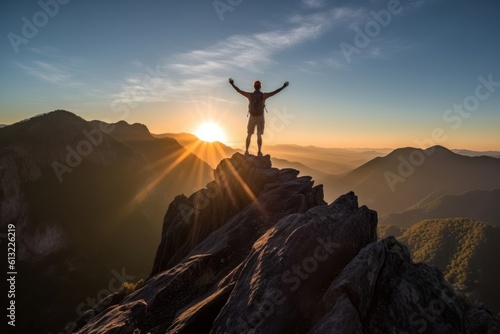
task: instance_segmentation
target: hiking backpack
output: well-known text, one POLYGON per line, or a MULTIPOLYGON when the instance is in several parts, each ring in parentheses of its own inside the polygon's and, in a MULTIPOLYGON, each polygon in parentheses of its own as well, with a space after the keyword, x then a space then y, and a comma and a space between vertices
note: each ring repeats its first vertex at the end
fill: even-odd
POLYGON ((254 91, 251 95, 249 101, 249 114, 253 116, 259 116, 263 115, 265 106, 264 104, 263 93, 259 91, 254 91))

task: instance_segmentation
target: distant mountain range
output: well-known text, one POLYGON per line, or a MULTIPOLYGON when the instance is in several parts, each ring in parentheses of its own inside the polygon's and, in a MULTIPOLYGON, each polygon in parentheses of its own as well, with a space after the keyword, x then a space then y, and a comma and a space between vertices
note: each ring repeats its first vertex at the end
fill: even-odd
POLYGON ((500 188, 500 159, 487 156, 473 157, 462 156, 440 146, 436 146, 425 150, 414 148, 405 148, 395 150, 386 156, 376 158, 344 175, 326 177, 318 182, 324 183, 326 198, 330 200, 342 193, 352 190, 358 194, 364 203, 369 205, 378 211, 380 215, 385 215, 402 212, 422 201, 430 202, 444 195, 458 194, 468 191, 500 188))
POLYGON ((330 148, 325 148, 313 146, 285 145, 267 145, 263 148, 265 153, 278 158, 294 162, 299 162, 304 165, 325 175, 340 174, 346 173, 375 158, 386 154, 392 151, 392 149, 352 149, 330 148))
MULTIPOLYGON (((161 138, 167 137, 175 139, 189 151, 196 155, 201 159, 215 168, 222 159, 229 158, 235 153, 243 153, 243 150, 238 149, 234 149, 226 145, 219 142, 204 142, 194 135, 187 133, 180 133, 176 134, 172 133, 167 133, 154 136, 161 138)), ((301 174, 305 175, 309 175, 316 179, 322 178, 328 175, 326 173, 315 169, 296 161, 291 161, 277 157, 271 156, 272 165, 278 168, 293 168, 301 171, 301 174)), ((269 151, 273 152, 272 148, 266 147, 269 151)), ((292 152, 295 150, 288 147, 287 149, 292 152)), ((293 157, 293 155, 285 154, 285 156, 293 157)), ((280 151, 284 153, 284 147, 280 151)))
POLYGON ((278 158, 274 157, 271 157, 272 165, 277 168, 283 169, 286 168, 290 168, 294 169, 299 170, 301 175, 305 175, 310 176, 315 180, 317 180, 327 176, 324 172, 314 169, 299 162, 296 162, 278 158))
POLYGON ((85 299, 108 287, 113 271, 121 273, 123 268, 129 277, 144 277, 152 265, 146 259, 152 259, 161 231, 161 221, 168 204, 178 194, 189 194, 202 187, 214 177, 211 167, 189 152, 173 139, 153 137, 144 125, 121 122, 109 124, 98 121, 89 122, 71 113, 60 110, 0 128, 0 224, 3 232, 9 222, 16 225, 18 252, 19 289, 18 302, 24 307, 19 309, 19 318, 28 320, 24 324, 41 332, 62 330, 65 320, 73 319, 80 304, 88 308, 85 299))
MULTIPOLYGON (((205 185, 214 178, 214 170, 220 161, 242 151, 220 143, 207 143, 190 134, 170 134, 152 135, 145 125, 121 122, 110 124, 98 120, 87 121, 67 111, 59 110, 0 128, 0 226, 4 231, 9 223, 16 224, 18 248, 18 271, 24 274, 19 277, 20 303, 27 306, 19 314, 30 319, 25 328, 44 332, 61 330, 66 320, 75 318, 75 313, 92 306, 85 303, 87 297, 97 295, 120 272, 126 272, 129 279, 138 279, 147 276, 161 233, 161 223, 167 206, 184 201, 181 194, 190 195, 199 189, 209 192, 205 185), (62 296, 54 299, 54 293, 62 296)), ((270 154, 273 166, 281 169, 283 179, 294 179, 297 173, 313 176, 316 185, 323 184, 327 202, 353 189, 361 202, 378 211, 381 223, 393 225, 380 226, 379 232, 398 235, 421 232, 404 228, 427 218, 467 217, 499 225, 497 204, 500 196, 500 159, 491 157, 495 152, 459 151, 468 156, 461 155, 439 146, 425 150, 405 148, 392 151, 388 149, 339 149, 292 145, 266 145, 263 153, 270 154)), ((190 244, 210 233, 204 225, 197 230, 197 235, 185 235, 190 244)), ((225 215, 232 215, 226 203, 217 203, 225 215)), ((186 233, 182 224, 172 231, 172 235, 186 233)), ((451 256, 461 250, 453 247, 445 250, 451 256)), ((205 219, 213 223, 220 219, 209 215, 205 219)), ((463 263, 450 262, 451 269, 463 263)), ((468 229, 479 225, 466 223, 468 229)), ((432 234, 443 240, 444 234, 432 234)))
MULTIPOLYGON (((391 151, 390 149, 350 149, 324 148, 312 146, 286 145, 264 145, 264 154, 271 154, 271 160, 274 166, 278 168, 293 168, 301 171, 302 175, 310 175, 316 180, 321 179, 328 175, 345 173, 374 158, 385 154, 391 151)), ((188 150, 215 168, 220 161, 225 158, 229 158, 236 152, 243 153, 242 149, 234 149, 226 145, 219 142, 206 142, 191 134, 187 133, 163 133, 165 134, 154 135, 161 138, 167 137, 175 139, 188 150)))
POLYGON ((498 151, 477 151, 462 149, 452 149, 453 152, 461 155, 474 157, 475 156, 489 156, 493 157, 500 158, 500 152, 498 151))
POLYGON ((466 217, 491 224, 500 227, 500 189, 494 189, 492 190, 474 190, 455 195, 444 195, 435 200, 428 202, 418 203, 415 207, 398 214, 391 214, 385 217, 381 217, 380 222, 386 224, 407 227, 425 219, 434 218, 466 217))

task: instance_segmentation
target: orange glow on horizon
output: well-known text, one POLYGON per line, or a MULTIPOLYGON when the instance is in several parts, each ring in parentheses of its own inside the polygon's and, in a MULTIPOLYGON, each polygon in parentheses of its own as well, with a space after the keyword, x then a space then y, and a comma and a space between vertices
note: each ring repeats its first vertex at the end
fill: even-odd
POLYGON ((193 134, 198 137, 200 140, 211 143, 216 141, 224 143, 226 140, 226 135, 223 129, 217 123, 210 121, 200 124, 193 134))

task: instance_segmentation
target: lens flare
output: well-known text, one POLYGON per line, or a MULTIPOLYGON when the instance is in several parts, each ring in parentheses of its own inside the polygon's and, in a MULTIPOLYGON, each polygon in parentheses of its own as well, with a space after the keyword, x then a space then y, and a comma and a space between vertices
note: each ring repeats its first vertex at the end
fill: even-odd
POLYGON ((219 142, 224 142, 226 138, 223 129, 217 124, 213 122, 208 122, 201 124, 196 130, 194 134, 201 140, 203 141, 210 142, 218 141, 219 142))

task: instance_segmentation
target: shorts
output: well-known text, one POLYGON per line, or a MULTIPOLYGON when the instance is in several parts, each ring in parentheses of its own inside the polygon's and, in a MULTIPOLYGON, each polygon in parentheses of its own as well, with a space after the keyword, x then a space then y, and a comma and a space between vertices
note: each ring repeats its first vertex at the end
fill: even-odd
POLYGON ((264 132, 264 128, 265 122, 264 115, 256 116, 249 115, 249 119, 247 129, 247 133, 249 134, 253 134, 256 126, 257 128, 257 134, 261 136, 264 132))

